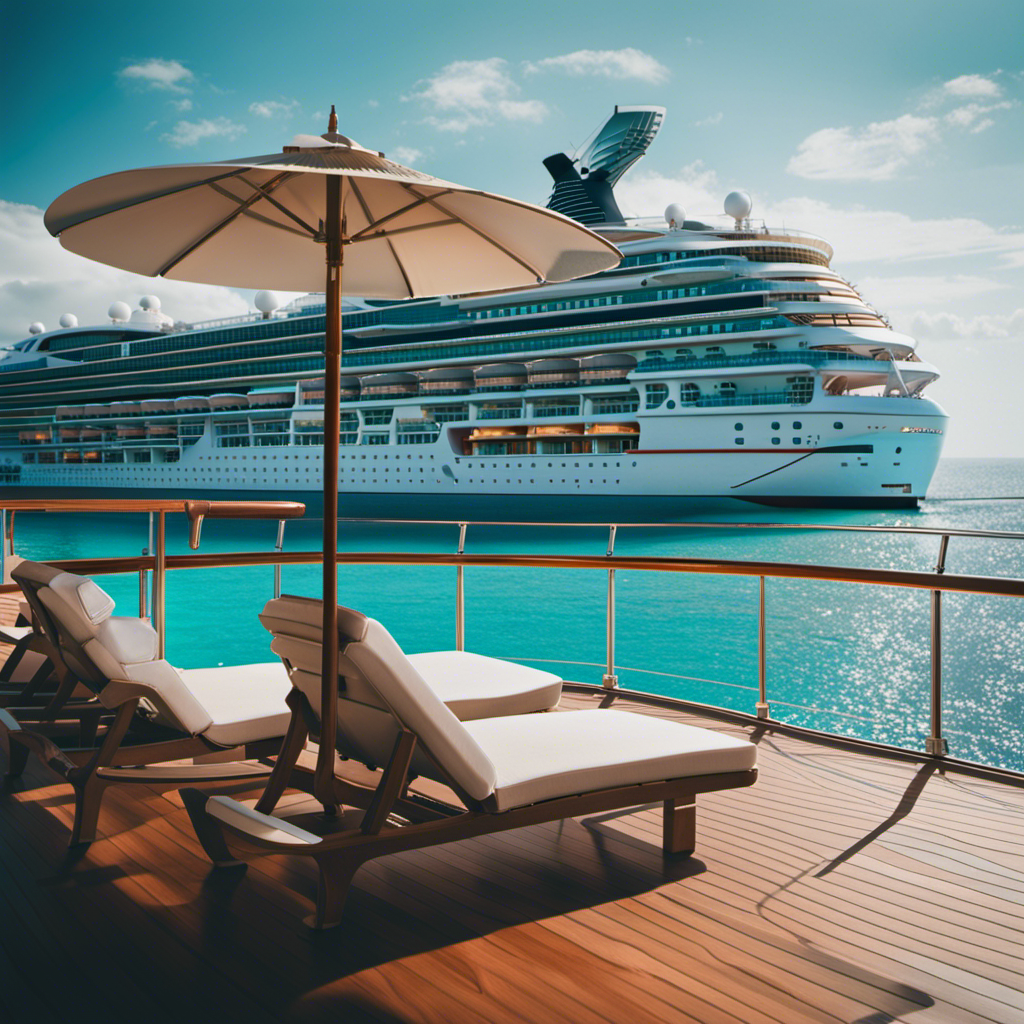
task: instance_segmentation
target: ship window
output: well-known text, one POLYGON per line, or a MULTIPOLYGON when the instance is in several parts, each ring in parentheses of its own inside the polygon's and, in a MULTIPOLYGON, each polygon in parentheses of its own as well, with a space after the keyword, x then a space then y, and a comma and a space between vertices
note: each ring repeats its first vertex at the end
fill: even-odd
POLYGON ((778 445, 781 443, 780 438, 776 437, 771 438, 771 443, 774 445, 778 445))
POLYGON ((800 445, 801 443, 801 438, 799 437, 793 437, 792 442, 795 445, 800 445))
POLYGON ((666 403, 666 407, 669 409, 673 409, 677 406, 674 400, 670 400, 666 403))
POLYGON ((651 409, 658 408, 664 403, 668 396, 669 390, 666 384, 646 384, 646 408, 651 409))
POLYGON ((780 429, 780 423, 777 421, 773 421, 771 424, 771 428, 776 431, 780 429))
POLYGON ((735 444, 739 445, 743 445, 745 443, 744 438, 740 437, 736 437, 738 438, 735 438, 735 444))
POLYGON ((843 429, 843 424, 841 421, 837 421, 833 423, 834 429, 839 430, 843 429))
POLYGON ((734 424, 734 429, 737 431, 742 431, 743 429, 743 424, 744 423, 738 422, 734 424))
POLYGON ((793 429, 799 430, 802 429, 802 422, 800 421, 794 421, 793 424, 793 429))

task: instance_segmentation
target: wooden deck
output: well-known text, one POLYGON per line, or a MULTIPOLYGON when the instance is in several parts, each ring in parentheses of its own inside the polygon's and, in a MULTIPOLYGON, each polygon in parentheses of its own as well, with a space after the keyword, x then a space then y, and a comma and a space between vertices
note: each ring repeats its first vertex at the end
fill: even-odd
MULTIPOLYGON (((96 843, 68 853, 72 792, 33 760, 24 777, 0 789, 0 1021, 167 1021, 498 1022, 723 1022, 753 1024, 1024 1021, 1024 790, 833 748, 756 729, 761 775, 752 789, 713 794, 700 801, 697 853, 690 860, 665 861, 660 850, 660 807, 568 821, 381 859, 360 870, 340 929, 314 934, 301 923, 316 892, 312 867, 287 858, 264 859, 240 871, 213 872, 199 848, 177 795, 137 786, 109 790, 96 843)), ((696 720, 679 712, 635 704, 631 710, 696 720)), ((566 704, 593 707, 597 697, 572 695, 566 704)), ((708 727, 740 732, 737 727, 704 720, 708 727)))

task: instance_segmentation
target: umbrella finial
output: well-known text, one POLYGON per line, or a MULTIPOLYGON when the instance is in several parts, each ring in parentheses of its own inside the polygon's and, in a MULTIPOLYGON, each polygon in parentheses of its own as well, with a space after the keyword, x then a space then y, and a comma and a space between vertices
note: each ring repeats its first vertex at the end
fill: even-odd
POLYGON ((338 121, 335 109, 335 105, 332 104, 329 118, 328 133, 337 133, 338 129, 338 121))

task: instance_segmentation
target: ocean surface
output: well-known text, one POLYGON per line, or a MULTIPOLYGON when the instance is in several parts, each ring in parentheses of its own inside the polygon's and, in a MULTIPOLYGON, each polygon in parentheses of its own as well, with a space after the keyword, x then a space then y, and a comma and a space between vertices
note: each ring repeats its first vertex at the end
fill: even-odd
MULTIPOLYGON (((929 729, 929 593, 861 585, 767 579, 767 693, 774 718, 922 750, 929 729)), ((940 539, 910 535, 749 528, 749 523, 905 526, 1024 532, 1024 460, 942 460, 925 503, 915 512, 743 509, 700 519, 731 524, 727 529, 620 527, 615 553, 815 563, 927 571, 935 566, 940 539)), ((621 570, 617 573, 616 664, 621 686, 753 712, 757 697, 758 579, 621 570)), ((466 569, 466 649, 521 661, 558 672, 567 679, 600 683, 605 661, 606 574, 603 570, 475 568, 466 569)), ((944 595, 942 652, 944 732, 956 756, 1024 771, 1024 603, 1018 599, 944 595)), ((273 657, 256 613, 273 594, 272 567, 172 571, 167 580, 167 657, 181 667, 266 661, 273 657)), ((339 566, 340 601, 381 620, 408 652, 455 647, 454 567, 339 566)), ((39 560, 139 554, 148 544, 148 517, 17 513, 15 537, 16 554, 39 560)), ((466 552, 605 554, 609 535, 605 527, 478 527, 468 528, 466 552)), ((451 525, 343 524, 339 527, 341 550, 454 552, 459 530, 451 525)), ((946 562, 949 573, 1024 578, 1024 540, 952 538, 946 562)), ((206 522, 202 551, 271 550, 276 523, 206 522)), ((283 592, 319 596, 319 566, 284 566, 283 592)), ((286 526, 285 550, 318 550, 321 522, 306 519, 286 526)), ((138 576, 102 579, 123 614, 138 614, 138 576)), ((168 552, 188 552, 184 516, 168 517, 168 552)))

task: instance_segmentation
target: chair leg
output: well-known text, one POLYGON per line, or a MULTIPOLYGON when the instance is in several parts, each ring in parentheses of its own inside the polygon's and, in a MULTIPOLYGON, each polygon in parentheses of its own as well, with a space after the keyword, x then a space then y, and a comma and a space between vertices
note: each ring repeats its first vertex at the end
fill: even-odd
POLYGON ((255 806, 256 811, 270 815, 274 808, 288 786, 292 772, 304 747, 308 735, 308 731, 301 715, 293 712, 282 746, 264 792, 255 806))
POLYGON ((91 843, 95 839, 100 808, 106 783, 92 775, 81 782, 74 782, 75 802, 75 815, 70 842, 71 846, 91 843))
POLYGON ((354 875, 363 862, 350 854, 335 851, 316 857, 319 873, 319 881, 316 912, 305 919, 306 924, 318 930, 323 930, 335 927, 340 923, 350 885, 354 875))
POLYGON ((223 831, 218 822, 207 814, 205 809, 208 798, 207 794, 199 790, 191 788, 183 788, 179 792, 197 837, 203 849, 215 867, 221 868, 228 867, 246 866, 244 862, 236 859, 226 844, 223 831))
POLYGON ((664 800, 663 823, 663 850, 665 854, 692 854, 695 848, 696 828, 696 806, 694 797, 684 797, 664 800))
POLYGON ((3 666, 0 666, 0 683, 8 682, 11 678, 15 669, 22 659, 28 648, 28 638, 26 637, 17 644, 11 652, 3 666))
POLYGON ((18 778, 22 775, 27 764, 30 751, 26 745, 17 741, 9 732, 7 738, 8 767, 7 776, 11 778, 18 778))

